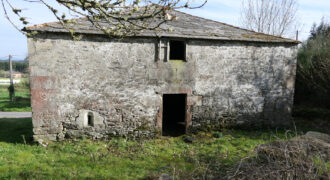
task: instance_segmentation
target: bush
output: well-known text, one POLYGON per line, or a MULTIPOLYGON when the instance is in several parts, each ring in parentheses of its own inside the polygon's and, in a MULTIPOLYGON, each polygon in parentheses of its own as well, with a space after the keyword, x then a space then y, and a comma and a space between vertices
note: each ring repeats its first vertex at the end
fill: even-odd
POLYGON ((316 105, 324 107, 330 107, 330 24, 323 21, 318 26, 314 25, 311 31, 311 34, 307 41, 303 43, 298 52, 297 75, 296 82, 296 86, 295 103, 298 104, 307 103, 312 105, 316 105))
POLYGON ((250 158, 242 159, 241 163, 238 164, 237 168, 231 169, 228 176, 228 179, 330 179, 330 170, 329 166, 330 160, 330 155, 329 144, 313 138, 301 136, 303 137, 297 137, 287 141, 276 141, 268 144, 260 145, 254 150, 256 155, 250 158))

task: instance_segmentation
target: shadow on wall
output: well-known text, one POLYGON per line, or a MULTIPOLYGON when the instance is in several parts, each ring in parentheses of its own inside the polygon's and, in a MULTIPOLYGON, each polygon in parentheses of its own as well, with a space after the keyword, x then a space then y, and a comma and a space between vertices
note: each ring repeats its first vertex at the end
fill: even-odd
POLYGON ((15 143, 22 143, 20 144, 27 143, 32 143, 32 138, 33 134, 32 127, 32 119, 30 118, 24 118, 22 119, 0 119, 0 142, 15 143))

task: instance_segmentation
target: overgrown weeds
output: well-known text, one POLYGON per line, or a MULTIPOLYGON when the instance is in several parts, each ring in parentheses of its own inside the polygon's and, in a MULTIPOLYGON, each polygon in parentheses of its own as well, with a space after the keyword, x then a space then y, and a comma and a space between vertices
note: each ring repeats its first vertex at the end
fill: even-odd
POLYGON ((330 179, 330 144, 318 140, 316 139, 302 136, 286 141, 277 141, 267 144, 259 145, 255 150, 255 157, 245 158, 239 164, 237 168, 233 168, 227 177, 229 179, 330 179))

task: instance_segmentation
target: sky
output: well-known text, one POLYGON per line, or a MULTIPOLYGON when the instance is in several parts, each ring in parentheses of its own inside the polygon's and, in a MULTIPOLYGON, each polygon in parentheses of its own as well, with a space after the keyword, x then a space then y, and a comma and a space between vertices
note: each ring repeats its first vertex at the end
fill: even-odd
MULTIPOLYGON (((236 26, 240 26, 239 20, 242 0, 208 0, 207 4, 202 8, 190 10, 182 10, 185 12, 198 16, 218 21, 236 26)), ((14 60, 24 59, 27 55, 27 41, 26 37, 14 28, 5 17, 2 8, 0 8, 0 60, 7 59, 9 54, 13 55, 14 60)), ((330 0, 298 0, 298 20, 301 26, 299 29, 299 40, 302 41, 307 39, 313 23, 319 23, 324 16, 329 22, 330 18, 330 0)), ((56 21, 55 17, 44 7, 35 3, 31 4, 24 2, 21 0, 9 0, 14 3, 15 7, 25 9, 25 16, 30 18, 27 20, 33 24, 37 24, 56 21)), ((54 2, 56 0, 46 0, 50 3, 54 2)))

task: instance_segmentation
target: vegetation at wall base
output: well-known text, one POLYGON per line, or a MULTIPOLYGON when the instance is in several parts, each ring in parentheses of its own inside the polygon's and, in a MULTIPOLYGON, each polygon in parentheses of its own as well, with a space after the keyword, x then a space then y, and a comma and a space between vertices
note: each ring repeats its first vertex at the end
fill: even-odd
POLYGON ((0 122, 0 178, 28 179, 89 178, 114 179, 134 179, 151 178, 163 173, 169 174, 181 179, 190 179, 194 177, 200 177, 211 174, 215 176, 225 175, 227 169, 231 167, 242 158, 248 155, 257 145, 275 140, 278 137, 284 138, 284 133, 280 133, 275 136, 274 132, 265 132, 261 131, 257 132, 226 130, 221 132, 221 136, 214 137, 212 132, 202 132, 193 136, 195 142, 191 143, 185 143, 182 137, 164 137, 148 140, 131 140, 124 138, 115 138, 105 141, 95 141, 83 139, 52 143, 45 147, 39 146, 30 142, 32 124, 30 119, 14 119, 6 120, 2 119, 0 122))
MULTIPOLYGON (((0 179, 157 179, 162 173, 177 179, 194 179, 213 178, 218 179, 227 175, 227 173, 233 171, 241 161, 241 159, 252 158, 255 156, 255 148, 262 144, 267 144, 274 141, 281 140, 285 140, 295 136, 297 132, 274 129, 254 131, 224 129, 220 131, 200 132, 193 135, 187 135, 179 137, 161 137, 154 139, 149 139, 131 140, 127 138, 112 138, 108 140, 92 140, 84 138, 51 143, 46 147, 40 146, 32 142, 32 123, 30 118, 25 119, 0 119, 0 179), (192 142, 184 142, 187 137, 191 138, 192 142)), ((315 163, 319 162, 316 157, 315 163)))

